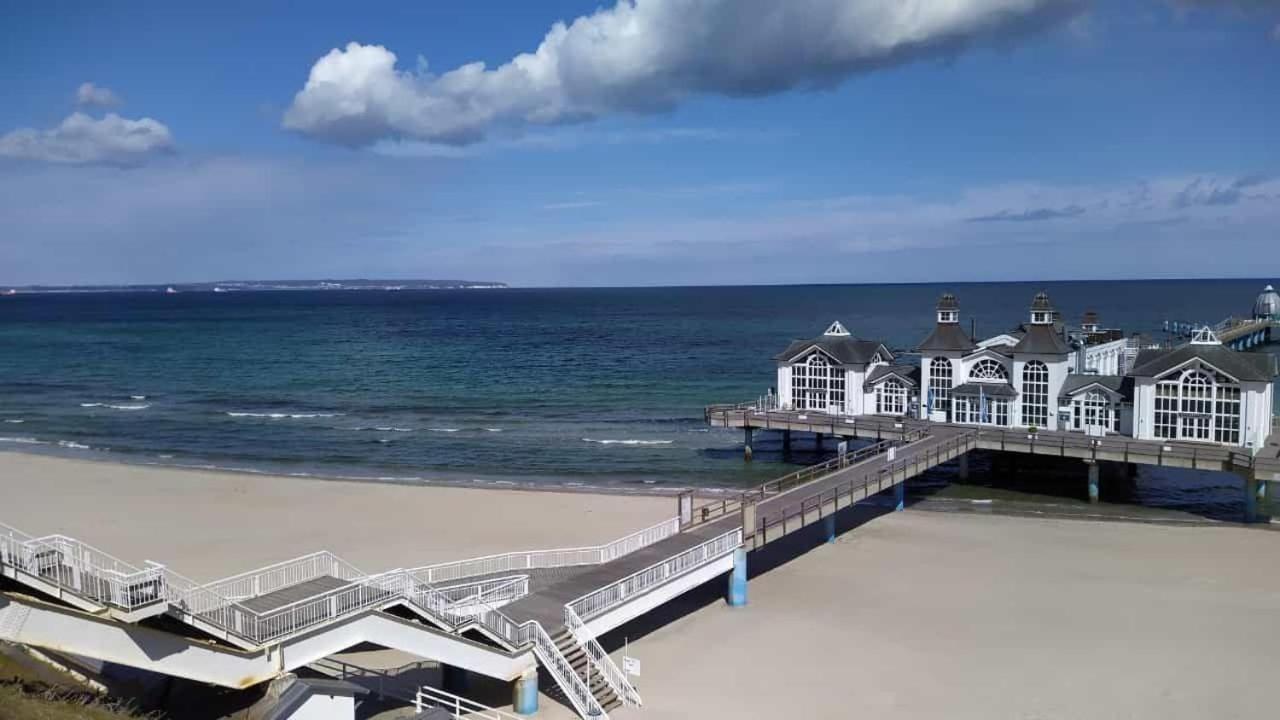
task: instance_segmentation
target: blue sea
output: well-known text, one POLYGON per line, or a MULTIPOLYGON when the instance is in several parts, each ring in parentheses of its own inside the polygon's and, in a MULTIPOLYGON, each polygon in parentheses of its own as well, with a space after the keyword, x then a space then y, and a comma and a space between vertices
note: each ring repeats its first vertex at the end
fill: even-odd
MULTIPOLYGON (((974 317, 979 335, 991 335, 1022 322, 1033 293, 1044 288, 1069 322, 1094 309, 1104 325, 1161 336, 1164 319, 1211 322, 1248 314, 1255 296, 1272 279, 1222 280, 810 286, 382 291, 34 294, 0 297, 0 448, 139 463, 412 483, 462 483, 658 492, 690 487, 727 489, 762 481, 820 457, 802 444, 784 461, 778 442, 763 437, 752 464, 742 462, 741 433, 708 429, 702 420, 704 404, 754 399, 775 383, 772 357, 793 338, 817 335, 836 318, 859 337, 882 339, 894 348, 912 348, 932 327, 936 297, 945 290, 958 294, 965 327, 974 317)), ((1239 500, 1235 477, 1147 469, 1123 502, 1214 515, 1232 515, 1239 500)), ((961 497, 989 494, 1051 504, 1070 499, 993 481, 991 488, 959 492, 961 497)), ((950 479, 934 474, 922 487, 951 485, 950 479)))

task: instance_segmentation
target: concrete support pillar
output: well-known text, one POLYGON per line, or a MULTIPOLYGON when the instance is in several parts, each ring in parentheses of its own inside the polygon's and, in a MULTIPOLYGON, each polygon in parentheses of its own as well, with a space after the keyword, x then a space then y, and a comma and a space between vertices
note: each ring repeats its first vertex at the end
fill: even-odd
POLYGON ((966 453, 960 455, 958 459, 959 463, 959 467, 958 471, 960 481, 967 481, 969 478, 969 463, 968 454, 966 453))
POLYGON ((747 605, 747 550, 743 547, 738 547, 733 554, 733 568, 729 575, 726 600, 728 605, 732 607, 739 607, 747 605))
POLYGON ((1239 473, 1244 481, 1244 523, 1258 522, 1265 519, 1259 509, 1265 506, 1268 481, 1258 479, 1256 473, 1252 470, 1240 470, 1239 473))
POLYGON ((783 431, 782 436, 782 448, 784 453, 790 453, 791 449, 792 435, 792 431, 788 429, 783 431))
POLYGON ((532 715, 537 713, 539 693, 538 688, 538 676, 536 668, 528 671, 513 682, 513 708, 516 713, 522 715, 532 715))
POLYGON ((1100 468, 1098 461, 1088 460, 1084 460, 1087 467, 1088 481, 1088 499, 1091 504, 1099 502, 1100 468))
POLYGON ((896 511, 902 511, 905 507, 905 491, 906 481, 904 480, 894 486, 895 508, 896 511))
POLYGON ((744 461, 751 461, 753 456, 752 443, 752 430, 750 427, 744 428, 744 461))
POLYGON ((834 543, 836 540, 836 528, 834 512, 833 514, 826 516, 823 520, 823 532, 827 543, 834 543))
POLYGON ((824 439, 824 435, 821 433, 816 433, 815 440, 815 446, 817 451, 821 452, 823 449, 824 439))

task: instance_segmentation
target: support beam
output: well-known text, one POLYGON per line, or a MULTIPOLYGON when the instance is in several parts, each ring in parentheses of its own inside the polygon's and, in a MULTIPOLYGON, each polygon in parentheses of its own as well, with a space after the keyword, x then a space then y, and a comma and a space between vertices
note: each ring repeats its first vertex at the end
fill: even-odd
POLYGON ((836 542, 836 528, 834 512, 823 519, 823 530, 827 544, 836 542))
POLYGON ((532 715, 537 713, 539 693, 538 688, 538 675, 535 669, 524 674, 513 682, 513 708, 516 713, 522 715, 532 715))
POLYGON ((782 431, 782 447, 784 454, 788 454, 791 452, 792 432, 789 428, 782 431))
POLYGON ((819 452, 823 451, 824 437, 823 433, 815 433, 815 446, 817 451, 819 452))
POLYGON ((749 426, 744 428, 744 461, 751 461, 753 456, 752 443, 752 430, 749 426))
POLYGON ((1244 522, 1249 523, 1264 521, 1267 517, 1259 510, 1265 506, 1267 495, 1267 481, 1258 479, 1256 472, 1251 469, 1242 469, 1238 471, 1244 482, 1244 522))
POLYGON ((906 483, 905 479, 901 482, 900 482, 894 486, 895 506, 895 511, 902 511, 905 507, 905 489, 906 483))
POLYGON ((739 607, 747 605, 747 550, 743 547, 739 547, 734 550, 733 557, 733 567, 728 577, 727 604, 732 607, 739 607))
POLYGON ((1084 460, 1087 467, 1088 487, 1088 499, 1091 504, 1099 502, 1100 472, 1100 467, 1098 462, 1093 460, 1084 460))
POLYGON ((969 479, 969 465, 968 454, 966 453, 960 455, 958 459, 959 465, 959 480, 966 481, 969 479))

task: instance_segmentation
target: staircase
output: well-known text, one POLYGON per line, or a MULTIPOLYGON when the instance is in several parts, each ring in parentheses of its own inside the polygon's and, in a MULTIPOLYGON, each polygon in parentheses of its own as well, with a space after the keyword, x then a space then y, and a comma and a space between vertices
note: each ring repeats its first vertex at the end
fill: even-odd
POLYGON ((592 673, 592 663, 584 647, 580 645, 567 628, 563 628, 553 639, 557 648, 569 662, 573 670, 586 685, 597 702, 606 712, 610 712, 622 705, 622 700, 618 695, 598 674, 592 673))

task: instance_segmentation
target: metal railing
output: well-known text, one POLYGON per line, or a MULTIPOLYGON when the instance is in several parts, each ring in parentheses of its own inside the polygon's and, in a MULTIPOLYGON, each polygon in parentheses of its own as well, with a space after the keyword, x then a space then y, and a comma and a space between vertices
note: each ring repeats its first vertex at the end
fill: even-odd
POLYGON ((742 543, 743 532, 740 526, 727 532, 576 599, 566 604, 566 616, 571 609, 582 621, 587 621, 619 605, 628 600, 687 572, 729 553, 742 543))
POLYGON ((976 446, 976 433, 965 433, 929 447, 921 447, 907 456, 851 476, 847 480, 821 490, 792 502, 778 501, 783 506, 778 510, 767 511, 761 507, 752 533, 759 533, 760 544, 769 542, 769 529, 780 527, 784 535, 789 531, 788 523, 797 517, 800 528, 824 517, 824 507, 833 505, 832 513, 840 506, 840 500, 843 496, 849 505, 874 492, 878 492, 894 484, 894 475, 911 473, 917 474, 942 463, 976 446))
POLYGON ((434 707, 444 708, 456 718, 469 720, 473 719, 484 720, 527 720, 519 716, 495 709, 439 689, 423 685, 417 692, 414 701, 415 712, 420 713, 429 708, 434 707))
POLYGON ((35 538, 7 525, 0 525, 0 563, 94 604, 130 612, 165 600, 163 581, 164 568, 156 563, 144 568, 136 567, 81 541, 62 535, 52 535, 35 538))
MULTIPOLYGON (((201 588, 213 592, 216 596, 236 600, 257 597, 283 588, 292 586, 324 576, 328 576, 343 580, 354 580, 365 575, 357 568, 329 551, 320 551, 204 584, 201 588)), ((202 608, 194 605, 194 611, 199 612, 202 608)))
POLYGON ((427 666, 435 667, 434 663, 417 662, 388 670, 366 668, 333 658, 325 658, 313 663, 311 667, 335 678, 361 686, 381 698, 386 697, 412 703, 418 713, 431 707, 443 707, 456 718, 476 718, 484 720, 524 720, 518 716, 498 710, 439 689, 402 679, 401 674, 427 666))
POLYGON ((673 517, 649 527, 602 545, 585 547, 513 552, 480 557, 414 568, 413 572, 425 582, 432 583, 445 582, 470 577, 529 570, 605 563, 679 533, 679 517, 673 517))
POLYGON ((585 634, 585 624, 570 605, 565 607, 566 626, 577 642, 584 650, 590 662, 600 676, 627 707, 642 707, 642 700, 638 692, 622 670, 618 668, 611 658, 594 637, 585 634))

